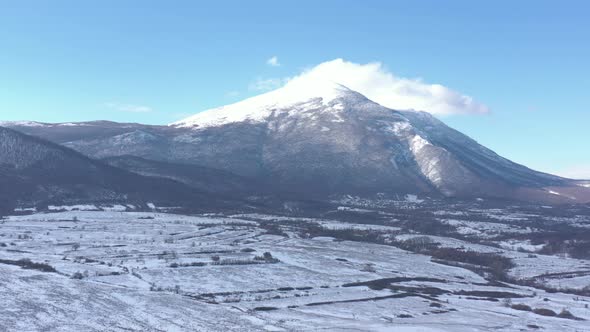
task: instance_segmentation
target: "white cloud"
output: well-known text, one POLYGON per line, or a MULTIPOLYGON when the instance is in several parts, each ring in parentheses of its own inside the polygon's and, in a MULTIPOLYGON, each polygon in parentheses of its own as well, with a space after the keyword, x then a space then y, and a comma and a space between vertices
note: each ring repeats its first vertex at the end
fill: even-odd
POLYGON ((289 79, 287 78, 263 78, 259 77, 248 86, 249 90, 258 91, 268 91, 276 89, 280 87, 286 83, 289 79))
MULTIPOLYGON (((418 110, 440 115, 455 114, 484 114, 489 112, 489 108, 485 105, 476 101, 471 97, 439 84, 429 84, 418 78, 412 79, 398 77, 388 71, 379 61, 366 64, 358 64, 340 59, 336 59, 331 61, 325 62, 305 71, 299 75, 286 80, 290 83, 304 80, 313 82, 330 81, 341 84, 364 95, 370 99, 386 107, 399 110, 418 110)), ((280 80, 274 79, 258 81, 257 86, 268 88, 275 84, 283 84, 280 80)))
POLYGON ((273 56, 266 61, 266 62, 269 66, 276 67, 280 66, 281 65, 279 61, 277 56, 273 56))
POLYGON ((143 113, 151 112, 154 110, 150 107, 141 105, 128 104, 125 104, 109 102, 104 104, 109 108, 114 109, 118 111, 126 112, 143 113))

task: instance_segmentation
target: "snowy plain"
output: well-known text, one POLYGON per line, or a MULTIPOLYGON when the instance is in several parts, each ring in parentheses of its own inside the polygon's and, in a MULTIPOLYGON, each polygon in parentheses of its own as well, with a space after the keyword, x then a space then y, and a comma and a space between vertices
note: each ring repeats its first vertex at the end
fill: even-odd
MULTIPOLYGON (((0 291, 2 295, 0 329, 7 331, 57 330, 62 331, 421 331, 585 331, 590 318, 589 297, 512 284, 497 283, 471 270, 439 262, 428 255, 407 251, 392 245, 344 240, 329 236, 308 236, 297 230, 298 225, 312 225, 328 232, 362 231, 383 233, 390 239, 406 240, 422 235, 389 225, 341 221, 337 219, 262 215, 181 215, 156 212, 82 211, 62 206, 63 211, 10 216, 0 222, 0 291), (512 308, 515 303, 537 309, 548 309, 557 314, 565 310, 576 318, 551 317, 512 308), (17 265, 23 259, 53 267, 53 272, 17 265)), ((527 253, 507 244, 495 247, 458 238, 427 235, 442 246, 502 254, 516 262, 510 273, 519 277, 536 278, 543 275, 544 281, 555 286, 588 287, 589 280, 590 262, 571 258, 527 253)), ((527 228, 461 221, 453 226, 468 227, 488 238, 490 232, 512 232, 527 228)), ((438 212, 442 223, 448 222, 444 213, 438 212)), ((367 211, 352 211, 361 215, 367 211)))

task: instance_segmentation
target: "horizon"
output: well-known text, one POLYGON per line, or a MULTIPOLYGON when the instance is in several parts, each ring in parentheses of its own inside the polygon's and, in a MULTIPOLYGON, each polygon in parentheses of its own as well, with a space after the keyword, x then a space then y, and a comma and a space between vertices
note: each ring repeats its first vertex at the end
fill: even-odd
POLYGON ((174 8, 162 4, 108 1, 100 5, 61 1, 47 3, 32 1, 26 3, 2 4, 0 34, 5 44, 0 64, 0 122, 21 120, 55 123, 101 120, 165 125, 205 110, 233 103, 283 86, 295 77, 311 73, 322 77, 344 73, 338 79, 348 81, 369 98, 379 103, 419 109, 432 113, 448 125, 464 133, 502 156, 536 170, 573 178, 590 178, 590 154, 584 152, 590 139, 587 91, 590 68, 584 64, 590 56, 590 46, 582 42, 589 37, 590 26, 583 14, 590 6, 584 2, 571 1, 567 7, 544 1, 500 2, 502 6, 458 1, 441 4, 419 2, 410 4, 374 3, 370 6, 352 3, 342 7, 331 1, 315 4, 311 2, 285 3, 280 9, 258 1, 245 10, 228 2, 205 5, 182 1, 174 8), (344 59, 336 66, 328 66, 336 59, 344 59))

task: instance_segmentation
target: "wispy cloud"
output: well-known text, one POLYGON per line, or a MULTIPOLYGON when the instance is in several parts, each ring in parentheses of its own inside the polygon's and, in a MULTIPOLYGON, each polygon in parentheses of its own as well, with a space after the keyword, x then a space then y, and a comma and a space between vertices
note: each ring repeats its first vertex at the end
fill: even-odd
POLYGON ((153 110, 151 107, 142 105, 129 104, 125 104, 112 102, 107 102, 109 103, 105 103, 105 106, 112 109, 123 112, 144 113, 152 112, 153 110))
POLYGON ((276 67, 280 66, 281 65, 279 61, 277 56, 273 56, 266 61, 266 62, 269 66, 276 67))
POLYGON ((254 81, 250 83, 248 89, 254 91, 264 91, 262 92, 273 90, 278 88, 288 82, 289 78, 267 78, 257 77, 254 81))
POLYGON ((307 70, 295 77, 281 80, 277 79, 269 79, 257 82, 257 86, 270 88, 274 84, 295 84, 299 82, 316 82, 329 81, 341 84, 364 95, 370 99, 389 108, 400 110, 417 110, 424 111, 434 114, 484 114, 489 112, 489 108, 485 105, 476 101, 471 97, 439 84, 430 84, 417 77, 412 79, 399 77, 390 72, 379 61, 365 64, 358 64, 340 59, 330 60, 307 70))
POLYGON ((324 62, 293 77, 277 78, 258 78, 249 85, 249 90, 256 91, 268 91, 276 89, 286 84, 305 84, 311 82, 319 84, 324 81, 339 83, 366 96, 370 99, 386 107, 398 110, 418 110, 440 115, 459 114, 485 114, 491 112, 487 106, 462 93, 440 84, 433 84, 425 82, 420 78, 407 78, 399 77, 389 71, 379 62, 375 62, 364 64, 359 64, 339 59, 324 62))

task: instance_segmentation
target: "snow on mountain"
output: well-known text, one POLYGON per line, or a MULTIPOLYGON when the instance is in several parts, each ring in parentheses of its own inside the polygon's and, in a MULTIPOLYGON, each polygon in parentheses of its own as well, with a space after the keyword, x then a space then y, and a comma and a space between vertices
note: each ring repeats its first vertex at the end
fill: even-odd
POLYGON ((306 110, 320 107, 321 106, 329 106, 333 111, 337 112, 344 107, 340 104, 331 104, 330 102, 353 91, 344 86, 333 82, 310 82, 306 80, 295 80, 288 83, 282 88, 229 105, 204 111, 180 121, 171 124, 171 126, 182 127, 198 127, 200 128, 221 126, 225 124, 248 121, 249 122, 262 122, 275 112, 284 112, 295 109, 300 110, 306 110))
POLYGON ((43 127, 47 126, 47 124, 33 121, 0 121, 0 126, 5 127, 13 127, 17 126, 30 127, 43 127))
MULTIPOLYGON (((170 125, 172 129, 192 129, 191 140, 198 138, 201 149, 209 149, 219 141, 221 151, 230 145, 232 153, 237 153, 248 142, 252 144, 249 148, 259 154, 255 162, 269 178, 279 177, 275 181, 291 188, 302 186, 311 188, 323 183, 317 190, 340 191, 391 191, 409 194, 434 191, 449 196, 527 196, 531 193, 521 193, 515 188, 526 187, 534 191, 535 195, 554 196, 549 199, 569 199, 574 196, 553 195, 542 188, 553 186, 571 186, 565 179, 534 171, 505 159, 466 136, 448 127, 444 123, 425 112, 392 110, 370 100, 364 96, 336 82, 299 77, 289 82, 282 88, 230 105, 205 111, 170 125), (230 132, 237 132, 236 126, 244 128, 239 142, 229 138, 230 132)), ((227 167, 223 153, 214 153, 216 159, 222 160, 215 167, 227 167)), ((241 165, 233 165, 228 170, 243 175, 241 165)))
MULTIPOLYGON (((584 202, 590 200, 590 190, 574 181, 535 171, 504 158, 425 112, 394 110, 383 106, 336 82, 300 77, 290 81, 282 88, 233 104, 205 111, 168 126, 153 126, 92 121, 87 127, 29 127, 16 129, 57 142, 94 158, 133 156, 165 163, 172 169, 185 169, 168 164, 196 165, 228 172, 263 183, 276 190, 308 195, 371 194, 381 193, 463 197, 488 197, 549 202, 584 202), (548 190, 561 193, 557 195, 551 194, 548 190)), ((165 174, 174 178, 169 169, 157 169, 152 174, 165 174)))
POLYGON ((14 204, 22 204, 31 205, 52 203, 69 204, 78 204, 102 202, 140 202, 151 201, 165 204, 194 205, 196 201, 207 207, 222 204, 228 199, 218 197, 210 193, 206 194, 178 182, 158 177, 147 177, 108 165, 98 160, 89 158, 75 151, 48 141, 27 135, 11 129, 0 127, 0 212, 14 204))
POLYGON ((85 123, 76 123, 72 122, 62 123, 45 123, 33 121, 0 121, 0 126, 5 127, 70 127, 85 126, 85 123))

